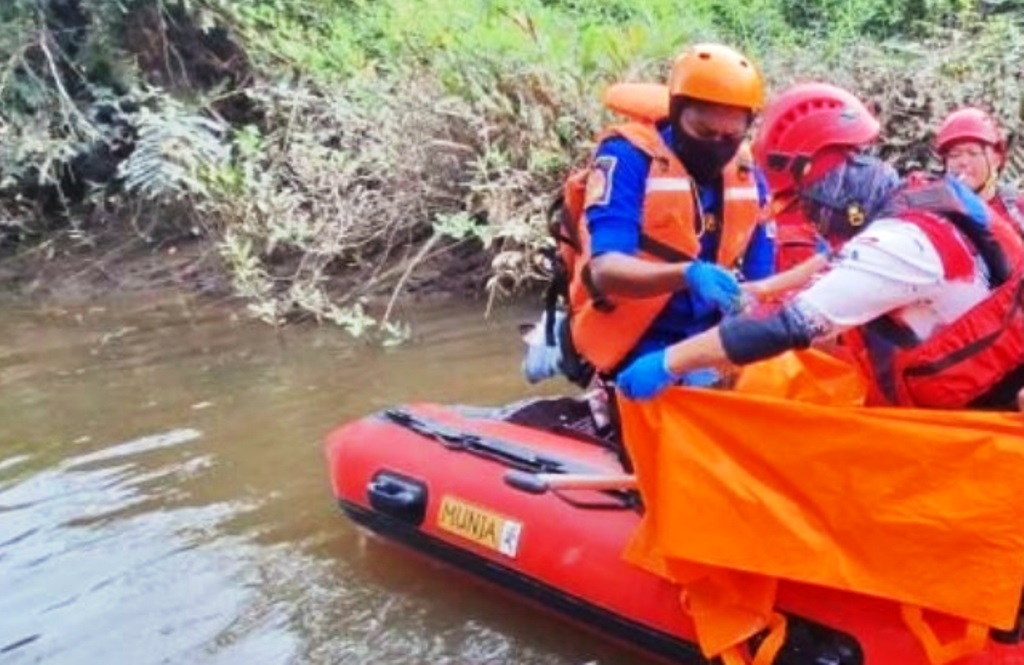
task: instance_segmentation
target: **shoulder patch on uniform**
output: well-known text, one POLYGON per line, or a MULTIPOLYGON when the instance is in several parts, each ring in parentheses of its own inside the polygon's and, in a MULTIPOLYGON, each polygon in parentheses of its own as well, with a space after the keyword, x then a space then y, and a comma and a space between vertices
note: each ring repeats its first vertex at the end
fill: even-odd
POLYGON ((614 170, 617 163, 617 157, 604 155, 594 159, 587 178, 585 193, 584 208, 596 205, 607 205, 610 199, 613 183, 614 170))

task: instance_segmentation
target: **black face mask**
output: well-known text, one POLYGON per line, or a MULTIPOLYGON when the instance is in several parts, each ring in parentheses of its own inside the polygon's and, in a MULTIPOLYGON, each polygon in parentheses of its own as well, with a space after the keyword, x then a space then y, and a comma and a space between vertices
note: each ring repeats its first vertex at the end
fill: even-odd
POLYGON ((673 128, 673 137, 675 151, 690 175, 698 184, 705 185, 711 184, 721 177, 722 171, 727 164, 734 158, 742 142, 742 139, 699 139, 690 135, 679 128, 673 128))

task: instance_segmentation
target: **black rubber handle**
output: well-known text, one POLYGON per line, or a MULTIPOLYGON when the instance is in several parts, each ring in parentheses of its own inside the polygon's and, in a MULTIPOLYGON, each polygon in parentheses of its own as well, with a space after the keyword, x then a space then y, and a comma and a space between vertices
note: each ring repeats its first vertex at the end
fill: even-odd
POLYGON ((379 512, 415 525, 421 524, 425 516, 428 494, 426 485, 420 481, 386 470, 377 472, 368 484, 367 493, 370 505, 379 512))

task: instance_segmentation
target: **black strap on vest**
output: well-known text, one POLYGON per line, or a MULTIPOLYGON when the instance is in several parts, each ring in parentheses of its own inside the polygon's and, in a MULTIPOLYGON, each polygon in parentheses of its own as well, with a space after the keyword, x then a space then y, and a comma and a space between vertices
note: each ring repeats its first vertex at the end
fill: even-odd
POLYGON ((596 370, 577 351, 572 341, 568 317, 563 317, 560 325, 556 325, 559 301, 563 300, 567 306, 569 298, 569 284, 572 277, 560 251, 560 246, 563 242, 578 254, 582 251, 579 235, 578 220, 573 221, 565 204, 564 196, 559 195, 548 209, 549 227, 550 234, 556 241, 555 246, 543 250, 552 272, 545 294, 545 309, 544 326, 545 345, 552 348, 557 347, 561 349, 562 357, 559 368, 567 379, 581 387, 588 387, 596 370))
POLYGON ((551 347, 556 346, 557 342, 555 331, 555 316, 558 306, 559 299, 568 293, 568 283, 569 277, 565 266, 558 255, 557 249, 550 249, 548 255, 552 273, 545 294, 545 345, 551 347))
POLYGON ((579 220, 573 220, 564 201, 564 197, 559 196, 548 209, 549 229, 550 235, 559 243, 564 243, 573 249, 578 255, 582 250, 579 234, 579 220))
POLYGON ((590 262, 583 266, 581 273, 581 277, 583 285, 594 305, 595 309, 601 312, 606 313, 613 311, 615 306, 598 287, 594 279, 590 262))
MULTIPOLYGON (((928 376, 936 374, 982 351, 992 345, 1001 335, 1003 331, 996 331, 986 336, 976 340, 939 360, 928 364, 909 368, 904 372, 908 376, 928 376)), ((1016 287, 1012 307, 1004 316, 1004 323, 1008 325, 1024 307, 1024 280, 1021 280, 1016 287)))
POLYGON ((648 253, 658 258, 671 263, 696 260, 691 255, 676 249, 666 244, 656 240, 645 234, 641 233, 639 241, 639 248, 643 251, 648 253))

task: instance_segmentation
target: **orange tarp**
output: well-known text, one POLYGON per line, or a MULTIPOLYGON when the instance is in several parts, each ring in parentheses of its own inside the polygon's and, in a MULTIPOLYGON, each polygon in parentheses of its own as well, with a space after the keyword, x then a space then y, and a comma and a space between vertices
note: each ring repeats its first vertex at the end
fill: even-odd
POLYGON ((1016 414, 853 407, 863 388, 852 372, 845 383, 835 361, 805 356, 802 362, 791 357, 764 364, 739 381, 739 387, 762 394, 672 388, 657 400, 642 403, 619 400, 624 430, 646 508, 642 523, 626 554, 629 560, 680 583, 705 653, 712 656, 765 627, 770 619, 776 579, 789 579, 878 596, 1003 629, 1013 626, 1024 577, 1024 421, 1016 414), (816 372, 828 380, 818 383, 806 380, 816 372), (783 392, 790 400, 764 395, 783 392), (844 406, 809 403, 833 401, 844 406))

